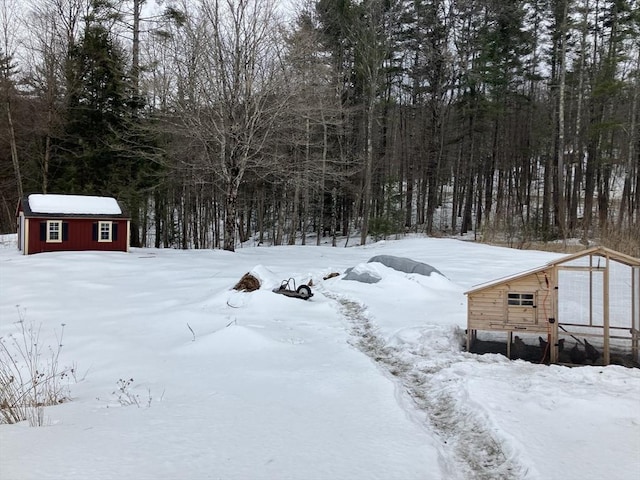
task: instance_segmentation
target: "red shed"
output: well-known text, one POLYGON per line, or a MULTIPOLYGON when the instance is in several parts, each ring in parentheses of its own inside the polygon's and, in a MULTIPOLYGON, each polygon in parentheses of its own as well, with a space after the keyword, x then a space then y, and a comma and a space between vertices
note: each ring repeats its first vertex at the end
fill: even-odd
POLYGON ((129 252, 129 242, 130 220, 116 199, 108 197, 48 194, 31 194, 23 198, 19 203, 17 209, 18 237, 18 247, 25 255, 44 252, 59 251, 79 251, 92 250, 129 252))

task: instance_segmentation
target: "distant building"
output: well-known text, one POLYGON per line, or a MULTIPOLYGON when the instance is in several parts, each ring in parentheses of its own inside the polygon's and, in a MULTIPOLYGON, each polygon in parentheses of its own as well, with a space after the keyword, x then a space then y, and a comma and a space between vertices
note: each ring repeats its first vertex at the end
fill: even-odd
POLYGON ((45 252, 98 250, 99 251, 129 251, 130 220, 116 199, 109 197, 74 195, 42 194, 32 194, 26 196, 19 202, 16 213, 18 228, 18 249, 26 255, 45 252))

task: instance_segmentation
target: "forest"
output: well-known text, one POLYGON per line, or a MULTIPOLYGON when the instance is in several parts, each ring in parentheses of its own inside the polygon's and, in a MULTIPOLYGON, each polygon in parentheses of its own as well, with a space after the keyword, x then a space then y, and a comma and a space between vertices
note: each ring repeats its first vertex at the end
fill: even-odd
POLYGON ((0 0, 0 196, 0 233, 15 233, 17 201, 29 193, 105 195, 118 198, 131 215, 131 246, 235 249, 247 241, 277 245, 335 243, 338 236, 352 237, 355 244, 403 233, 462 236, 519 247, 535 242, 578 240, 585 245, 595 242, 640 257, 640 3, 633 0, 155 0, 0 0))

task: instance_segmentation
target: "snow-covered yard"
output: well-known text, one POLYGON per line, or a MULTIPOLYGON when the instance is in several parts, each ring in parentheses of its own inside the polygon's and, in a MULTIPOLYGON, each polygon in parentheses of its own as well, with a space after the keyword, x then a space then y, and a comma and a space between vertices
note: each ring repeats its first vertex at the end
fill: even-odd
POLYGON ((110 252, 47 253, 24 257, 15 249, 15 241, 5 241, 0 251, 0 334, 7 343, 19 330, 19 318, 40 329, 41 347, 55 349, 63 330, 60 366, 75 368, 68 378, 70 401, 45 409, 45 427, 30 427, 27 422, 0 426, 0 476, 3 480, 52 479, 226 479, 382 480, 443 479, 599 479, 632 480, 640 478, 640 370, 616 366, 568 368, 511 361, 500 355, 474 355, 461 351, 467 311, 464 291, 476 284, 544 264, 558 254, 500 248, 449 239, 410 238, 358 247, 341 248, 301 246, 243 248, 236 251, 133 249, 129 254, 110 252), (359 265, 378 254, 402 256, 432 265, 446 276, 407 274, 377 264, 359 265), (312 281, 314 295, 308 302, 274 294, 271 290, 292 276, 298 284, 312 281), (356 266, 382 277, 374 285, 323 277, 356 266), (249 293, 231 289, 247 271, 262 278, 261 290, 249 293))

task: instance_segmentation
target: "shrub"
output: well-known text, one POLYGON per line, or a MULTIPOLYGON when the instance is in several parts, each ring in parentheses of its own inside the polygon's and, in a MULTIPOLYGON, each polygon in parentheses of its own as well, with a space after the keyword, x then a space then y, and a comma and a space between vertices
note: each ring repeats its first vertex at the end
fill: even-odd
MULTIPOLYGON (((127 406, 134 405, 140 408, 144 405, 139 395, 132 391, 134 380, 133 378, 125 379, 120 378, 117 382, 117 389, 112 393, 117 399, 118 403, 122 406, 127 406)), ((147 408, 151 406, 153 399, 150 389, 147 389, 147 396, 144 403, 147 408)))
POLYGON ((68 399, 68 386, 63 384, 69 373, 69 369, 61 368, 59 362, 65 323, 59 337, 56 333, 57 345, 54 347, 48 346, 45 350, 40 342, 40 327, 35 328, 33 324, 25 321, 23 313, 19 309, 18 333, 0 337, 0 423, 16 423, 27 419, 32 427, 44 425, 44 407, 61 403, 68 399))

